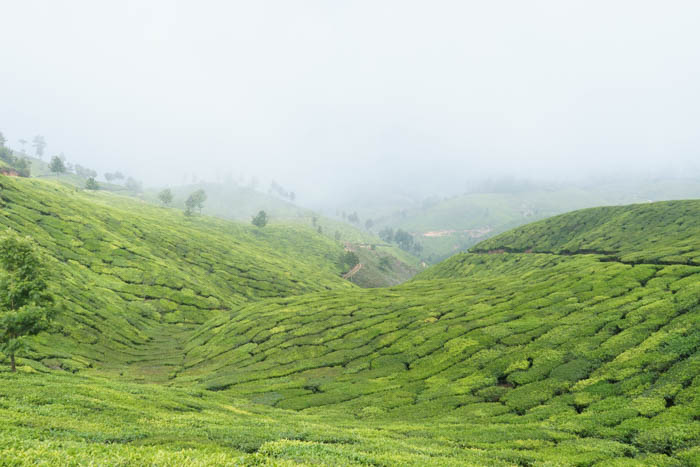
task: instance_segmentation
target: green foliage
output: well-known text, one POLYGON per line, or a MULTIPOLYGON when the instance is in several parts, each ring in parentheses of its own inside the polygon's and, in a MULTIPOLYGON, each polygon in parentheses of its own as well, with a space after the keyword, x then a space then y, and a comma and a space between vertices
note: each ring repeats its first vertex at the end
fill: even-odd
POLYGON ((56 175, 61 174, 66 172, 66 167, 62 159, 58 156, 53 156, 49 164, 49 168, 51 172, 55 173, 56 175))
POLYGON ((164 206, 168 206, 172 203, 173 199, 173 195, 171 189, 167 188, 158 193, 158 198, 160 201, 164 206))
POLYGON ((89 190, 99 190, 99 185, 95 179, 94 177, 90 177, 86 180, 85 184, 85 188, 89 190))
POLYGON ((30 177, 30 165, 27 159, 23 157, 18 157, 14 155, 12 150, 4 145, 0 145, 0 174, 15 172, 22 177, 30 177))
POLYGON ((390 243, 394 241, 394 231, 391 227, 387 227, 381 230, 380 230, 378 234, 380 238, 384 241, 388 243, 390 243))
MULTIPOLYGON (((163 335, 162 345, 172 351, 168 337, 205 321, 224 309, 231 309, 248 301, 353 286, 338 276, 341 270, 336 261, 343 247, 304 228, 268 226, 262 233, 246 226, 204 217, 195 223, 185 222, 177 213, 102 191, 85 194, 45 180, 0 178, 0 228, 9 227, 23 235, 31 235, 46 256, 49 292, 62 298, 61 303, 67 309, 57 320, 56 331, 49 336, 43 334, 28 342, 27 355, 40 366, 77 370, 93 366, 109 371, 124 367, 138 355, 148 358, 148 343, 154 336, 163 335)), ((172 369, 167 368, 156 378, 167 378, 172 369)), ((30 361, 20 359, 20 366, 30 361)))
POLYGON ((473 251, 549 252, 559 254, 586 253, 604 255, 614 259, 632 263, 677 264, 700 264, 700 201, 670 201, 658 203, 586 209, 551 218, 518 228, 483 242, 474 247, 473 251))
POLYGON ((414 241, 413 236, 409 233, 400 229, 398 229, 393 236, 393 241, 398 244, 401 249, 408 251, 413 247, 414 241))
POLYGON ((191 215, 194 209, 198 209, 200 214, 207 197, 205 191, 200 189, 192 193, 187 199, 185 203, 186 208, 185 213, 187 216, 191 215))
MULTIPOLYGON (((21 386, 16 376, 0 370, 0 458, 22 463, 356 465, 694 465, 700 442, 700 300, 700 267, 693 265, 698 232, 692 219, 672 229, 665 220, 693 208, 695 202, 685 202, 658 210, 661 226, 646 219, 646 231, 666 233, 670 242, 642 241, 638 252, 624 240, 601 234, 600 242, 625 246, 616 254, 581 254, 573 250, 539 253, 461 254, 418 275, 414 280, 392 288, 360 289, 339 278, 341 245, 307 228, 273 225, 262 229, 205 218, 193 223, 172 212, 99 191, 88 195, 52 183, 2 178, 0 224, 33 236, 47 256, 47 281, 67 303, 54 332, 37 335, 20 361, 21 386), (668 252, 660 262, 651 253, 656 247, 668 252)), ((355 247, 363 266, 373 249, 355 247)))
POLYGON ((77 176, 87 179, 92 178, 96 178, 98 174, 95 170, 84 167, 78 164, 75 164, 74 169, 77 176))
POLYGON ((51 309, 47 308, 53 301, 52 295, 48 294, 41 261, 31 239, 21 237, 10 229, 0 234, 0 350, 10 356, 12 371, 15 371, 15 354, 22 346, 22 337, 35 335, 48 328, 48 323, 52 315, 51 309))
POLYGON ((389 257, 387 256, 383 256, 380 258, 379 265, 382 269, 390 269, 391 267, 391 261, 389 257))
POLYGON ((266 213, 267 212, 260 210, 258 214, 253 217, 251 223, 255 226, 259 228, 262 228, 266 226, 268 222, 268 217, 266 213))
POLYGON ((347 270, 351 269, 360 263, 360 259, 356 253, 352 251, 346 251, 341 257, 341 262, 347 270))

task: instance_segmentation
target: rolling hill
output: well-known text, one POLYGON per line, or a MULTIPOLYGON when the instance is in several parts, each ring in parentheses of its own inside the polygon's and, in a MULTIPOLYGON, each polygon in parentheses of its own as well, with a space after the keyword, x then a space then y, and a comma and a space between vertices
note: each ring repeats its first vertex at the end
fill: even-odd
POLYGON ((203 217, 186 218, 180 211, 163 209, 110 193, 79 191, 52 182, 4 177, 0 181, 0 225, 33 237, 45 253, 52 272, 53 292, 62 297, 67 308, 61 321, 61 333, 39 342, 38 351, 48 365, 69 369, 97 365, 108 360, 112 366, 118 352, 126 360, 136 345, 142 345, 170 326, 189 326, 203 322, 221 310, 255 299, 352 286, 339 277, 343 267, 337 262, 343 251, 340 246, 308 229, 271 227, 263 230, 203 217))
POLYGON ((373 217, 377 231, 385 227, 398 228, 411 232, 423 247, 422 257, 433 264, 461 251, 465 251, 485 239, 534 221, 574 210, 599 206, 625 205, 655 201, 695 198, 700 197, 700 181, 693 179, 656 178, 631 181, 603 181, 577 186, 566 186, 554 184, 525 185, 516 190, 517 183, 511 192, 509 183, 498 191, 479 191, 440 199, 432 198, 419 202, 405 202, 379 212, 361 211, 363 218, 373 217))
POLYGON ((2 179, 2 223, 37 239, 53 270, 53 291, 67 303, 54 331, 35 338, 16 375, 0 370, 0 457, 21 463, 50 462, 81 463, 240 465, 697 465, 700 461, 700 256, 700 201, 681 201, 578 211, 535 223, 493 238, 424 271, 409 282, 390 288, 361 289, 341 279, 333 258, 340 246, 303 228, 262 231, 201 216, 185 221, 181 214, 108 194, 76 192, 46 182, 2 179))
MULTIPOLYGON (((346 249, 356 252, 360 257, 362 268, 351 278, 352 282, 363 287, 377 287, 393 285, 409 280, 424 267, 418 258, 400 249, 395 245, 387 244, 375 235, 349 223, 323 216, 309 209, 303 208, 277 196, 263 193, 249 186, 244 186, 232 182, 228 183, 202 183, 171 188, 174 195, 174 206, 182 208, 189 194, 199 189, 206 191, 207 197, 202 213, 213 216, 248 223, 254 215, 263 210, 269 215, 271 225, 296 227, 303 226, 314 230, 327 238, 343 244, 346 249), (380 263, 385 256, 387 259, 380 263)), ((148 190, 140 197, 158 205, 157 191, 148 190)))

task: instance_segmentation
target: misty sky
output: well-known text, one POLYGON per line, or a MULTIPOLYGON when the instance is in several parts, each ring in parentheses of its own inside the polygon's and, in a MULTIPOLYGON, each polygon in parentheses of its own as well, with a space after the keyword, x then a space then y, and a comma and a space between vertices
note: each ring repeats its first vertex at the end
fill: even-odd
POLYGON ((667 169, 686 174, 700 168, 700 3, 692 1, 231 1, 200 1, 0 0, 0 129, 16 149, 18 139, 41 133, 48 141, 48 155, 64 152, 69 160, 103 171, 119 169, 153 184, 180 183, 194 175, 214 181, 226 174, 277 180, 300 193, 329 193, 342 187, 385 182, 416 185, 428 189, 460 185, 463 180, 502 174, 535 176, 667 169))

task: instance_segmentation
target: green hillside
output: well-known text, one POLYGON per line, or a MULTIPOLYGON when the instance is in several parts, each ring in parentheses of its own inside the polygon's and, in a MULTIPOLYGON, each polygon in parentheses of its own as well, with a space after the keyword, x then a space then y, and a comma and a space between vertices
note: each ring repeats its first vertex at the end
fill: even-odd
POLYGON ((50 262, 52 289, 66 304, 55 329, 38 337, 19 361, 20 373, 0 369, 0 459, 17 459, 16 464, 50 463, 238 465, 696 465, 700 464, 700 277, 697 210, 700 202, 690 201, 587 210, 536 223, 476 246, 477 253, 462 253, 419 274, 414 280, 391 288, 361 289, 339 278, 340 266, 332 261, 343 248, 306 228, 276 227, 262 230, 199 216, 187 220, 176 210, 162 209, 106 193, 83 193, 46 182, 1 178, 2 223, 36 238, 50 262))
POLYGON ((361 212, 363 217, 373 217, 376 231, 386 227, 399 228, 411 232, 423 247, 422 257, 434 263, 460 251, 465 251, 484 239, 534 221, 578 209, 609 205, 623 205, 653 201, 695 198, 700 197, 700 179, 667 179, 661 178, 635 181, 602 181, 592 185, 566 186, 540 184, 522 187, 518 190, 509 191, 509 184, 505 183, 500 187, 500 191, 471 193, 439 199, 435 198, 418 202, 398 204, 391 209, 387 208, 380 212, 361 212))
MULTIPOLYGON (((282 226, 289 226, 293 228, 306 227, 325 237, 334 241, 359 254, 362 267, 352 278, 352 282, 362 287, 377 287, 393 285, 409 280, 424 267, 419 259, 393 245, 387 244, 375 235, 348 223, 319 215, 312 210, 300 207, 274 195, 262 193, 251 187, 232 183, 202 183, 171 188, 174 198, 173 205, 182 209, 188 196, 197 189, 205 190, 207 197, 202 213, 217 217, 249 223, 252 217, 262 209, 268 214, 271 225, 282 226), (380 264, 381 257, 387 257, 384 263, 380 264)), ((157 191, 146 191, 142 198, 158 205, 157 191)))
POLYGON ((50 263, 54 293, 62 297, 66 309, 60 321, 61 333, 39 340, 34 350, 46 365, 72 369, 101 364, 113 365, 116 357, 122 360, 134 353, 134 346, 143 346, 171 325, 190 326, 204 321, 222 311, 251 300, 352 286, 340 278, 342 267, 338 262, 343 248, 309 230, 271 227, 263 230, 202 217, 185 218, 180 211, 164 209, 108 193, 79 191, 50 182, 2 177, 0 181, 0 225, 34 237, 50 263))
POLYGON ((679 263, 700 265, 700 201, 671 201, 642 205, 588 209, 555 217, 516 229, 483 242, 475 247, 473 251, 503 250, 521 252, 525 251, 558 253, 595 252, 614 256, 620 260, 630 262, 679 263))

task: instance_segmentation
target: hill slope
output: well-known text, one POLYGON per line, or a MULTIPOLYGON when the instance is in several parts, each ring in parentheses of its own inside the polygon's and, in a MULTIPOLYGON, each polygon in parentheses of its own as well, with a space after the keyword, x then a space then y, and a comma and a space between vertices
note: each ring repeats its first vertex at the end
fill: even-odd
POLYGON ((81 192, 50 182, 2 177, 0 181, 0 225, 34 237, 47 257, 54 291, 67 307, 60 320, 61 333, 43 339, 35 349, 47 364, 72 369, 104 363, 112 365, 134 354, 134 347, 146 344, 165 332, 164 325, 187 326, 202 322, 221 311, 251 300, 352 286, 340 278, 341 267, 336 263, 343 251, 337 244, 303 228, 271 228, 260 231, 254 228, 201 217, 186 218, 178 211, 157 208, 126 198, 104 193, 81 192))
MULTIPOLYGON (((269 215, 270 225, 297 227, 302 226, 312 229, 327 238, 343 244, 348 249, 358 253, 363 266, 357 275, 352 277, 352 282, 362 287, 377 287, 393 285, 407 281, 423 268, 417 258, 393 245, 386 244, 377 236, 348 223, 322 216, 309 209, 300 207, 274 195, 262 193, 251 187, 228 183, 202 183, 171 188, 175 196, 174 205, 182 208, 189 194, 198 189, 204 189, 208 197, 201 212, 217 217, 249 223, 252 217, 262 209, 269 215), (387 257, 384 263, 380 264, 381 257, 387 257)), ((144 195, 145 199, 157 204, 157 192, 148 190, 144 195)))
POLYGON ((687 263, 697 257, 698 224, 693 220, 699 202, 691 201, 578 212, 523 229, 518 236, 492 240, 500 254, 463 253, 421 273, 413 281, 388 289, 359 289, 339 279, 318 243, 306 249, 300 239, 269 252, 269 238, 259 238, 254 230, 198 217, 191 226, 169 211, 139 205, 123 198, 70 192, 52 185, 2 180, 3 222, 33 235, 56 261, 52 264, 70 307, 62 318, 63 334, 42 335, 22 363, 50 375, 25 378, 21 391, 15 383, 24 376, 0 372, 0 455, 32 461, 58 459, 110 459, 110 451, 126 463, 297 463, 331 465, 696 465, 700 456, 700 267, 687 263), (506 246, 521 239, 529 250, 554 225, 578 226, 557 239, 541 240, 548 253, 508 253, 506 246), (668 239, 658 256, 659 241, 635 246, 635 239, 614 230, 620 219, 668 239), (45 369, 54 360, 80 368, 81 360, 98 368, 75 375, 45 369), (567 248, 579 236, 594 245, 612 246, 602 255, 567 248), (163 268, 186 285, 174 292, 150 272, 163 268), (304 255, 295 270, 279 271, 293 250, 304 255), (170 300, 177 311, 143 309, 170 300), (199 249, 168 256, 168 251, 182 244, 199 249), (161 382, 170 386, 136 385, 132 381, 161 382), (96 224, 101 233, 80 236, 96 224), (46 388, 45 382, 65 389, 60 393, 46 388), (240 262, 251 265, 250 269, 233 267, 240 262), (126 253, 119 245, 129 239, 126 253))
MULTIPOLYGON (((462 447, 505 449, 517 440, 525 447, 516 462, 546 462, 554 452, 570 455, 558 440, 567 439, 566 446, 587 446, 593 459, 609 448, 626 457, 652 453, 676 456, 700 442, 700 320, 700 266, 652 264, 624 264, 602 255, 506 254, 463 254, 419 275, 414 281, 391 289, 327 292, 288 299, 265 301, 243 307, 207 323, 189 343, 181 382, 201 382, 208 388, 270 405, 311 413, 389 421, 423 420, 428 427, 437 420, 454 422, 462 447), (608 440, 595 449, 593 440, 608 440), (504 438, 501 430, 508 430, 513 438, 504 438), (549 448, 534 448, 541 441, 549 448)), ((696 223, 666 221, 695 211, 697 201, 619 208, 613 212, 662 232, 675 224, 678 244, 664 249, 685 264, 686 239, 700 238, 696 223), (648 215, 659 219, 659 225, 651 226, 648 215)), ((612 215, 607 209, 585 212, 587 220, 612 215)), ((581 221, 579 212, 565 222, 581 221)))
POLYGON ((361 211, 362 215, 374 217, 377 230, 387 226, 406 230, 413 233, 415 237, 424 247, 422 256, 433 263, 460 251, 464 251, 486 238, 537 220, 578 209, 609 205, 621 205, 675 199, 700 198, 700 179, 666 179, 662 178, 630 181, 604 181, 589 186, 529 185, 513 191, 508 191, 510 184, 504 183, 500 191, 471 193, 443 199, 427 199, 421 203, 415 202, 397 206, 390 212, 372 214, 361 211))
POLYGON ((472 250, 479 253, 491 250, 546 252, 561 254, 588 252, 615 255, 618 260, 629 262, 679 263, 700 265, 700 200, 694 201, 672 201, 641 205, 587 209, 551 218, 513 230, 483 242, 472 250))

